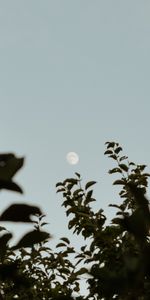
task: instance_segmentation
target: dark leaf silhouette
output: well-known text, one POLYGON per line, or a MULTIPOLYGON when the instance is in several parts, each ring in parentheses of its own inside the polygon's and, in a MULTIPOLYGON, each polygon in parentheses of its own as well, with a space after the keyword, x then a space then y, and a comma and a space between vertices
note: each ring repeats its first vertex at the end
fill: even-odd
POLYGON ((2 214, 0 217, 0 221, 5 221, 22 222, 33 222, 30 217, 37 214, 41 215, 42 213, 40 209, 38 207, 25 204, 13 204, 7 208, 2 214))
POLYGON ((6 246, 8 242, 12 237, 12 234, 11 233, 8 233, 4 234, 4 235, 0 237, 0 250, 2 247, 6 247, 6 246))
POLYGON ((5 227, 0 226, 0 232, 3 231, 7 230, 6 229, 5 227))
POLYGON ((104 153, 104 155, 109 154, 107 155, 112 154, 114 153, 110 150, 106 150, 104 153))
POLYGON ((124 185, 125 183, 125 181, 123 180, 117 180, 113 182, 113 185, 124 185))
POLYGON ((1 154, 0 157, 0 189, 5 189, 14 191, 22 193, 22 189, 15 183, 12 180, 13 177, 19 169, 23 166, 24 160, 24 158, 16 158, 14 154, 10 153, 11 154, 1 154))
POLYGON ((123 147, 118 147, 113 151, 117 154, 124 149, 121 148, 123 147))
POLYGON ((79 178, 82 176, 77 172, 75 172, 75 175, 79 178))
POLYGON ((50 234, 46 232, 42 231, 34 230, 30 232, 28 232, 25 236, 24 235, 22 239, 17 243, 18 244, 11 248, 14 250, 21 248, 31 247, 35 244, 43 242, 48 239, 51 238, 50 234))
POLYGON ((92 181, 88 182, 85 186, 85 189, 87 189, 97 183, 95 182, 97 181, 92 181))
POLYGON ((115 146, 115 142, 107 142, 105 143, 107 146, 107 150, 109 148, 113 148, 115 146))
POLYGON ((24 158, 16 158, 14 154, 1 154, 0 157, 0 179, 8 181, 12 179, 12 178, 16 173, 23 165, 24 161, 24 158))
POLYGON ((3 260, 6 254, 6 252, 8 245, 9 240, 12 238, 12 234, 11 233, 8 233, 4 234, 4 235, 0 237, 0 258, 3 260))
POLYGON ((128 170, 128 166, 124 164, 119 164, 119 166, 123 171, 127 172, 128 170))
POLYGON ((23 193, 23 192, 22 188, 12 181, 11 180, 9 181, 4 180, 0 179, 0 189, 4 189, 13 191, 21 193, 23 193))
POLYGON ((117 167, 112 169, 110 171, 109 169, 109 174, 118 173, 122 173, 122 170, 121 172, 120 168, 117 167))
POLYGON ((70 244, 70 242, 68 238, 64 237, 62 237, 61 240, 68 244, 70 244))

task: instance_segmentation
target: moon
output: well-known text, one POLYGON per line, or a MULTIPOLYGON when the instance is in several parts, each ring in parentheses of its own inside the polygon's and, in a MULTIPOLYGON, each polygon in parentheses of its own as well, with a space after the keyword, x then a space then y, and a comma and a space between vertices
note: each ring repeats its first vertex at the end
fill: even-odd
POLYGON ((79 161, 79 157, 77 153, 75 152, 69 152, 66 157, 68 163, 72 165, 76 165, 79 161))

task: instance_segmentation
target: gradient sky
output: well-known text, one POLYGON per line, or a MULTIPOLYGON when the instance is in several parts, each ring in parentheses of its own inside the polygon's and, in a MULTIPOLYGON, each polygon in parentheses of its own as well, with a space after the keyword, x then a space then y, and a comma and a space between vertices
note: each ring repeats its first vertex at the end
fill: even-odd
MULTIPOLYGON (((116 203, 118 196, 111 184, 114 178, 107 175, 107 170, 112 167, 113 163, 103 155, 104 149, 104 143, 108 140, 118 141, 124 148, 124 153, 128 155, 130 159, 138 163, 147 163, 150 167, 150 141, 149 137, 150 117, 150 0, 128 0, 124 1, 116 0, 74 0, 43 0, 22 0, 4 1, 0 0, 0 101, 1 115, 0 120, 1 152, 14 152, 19 156, 26 156, 25 167, 17 174, 16 179, 24 188, 25 194, 22 196, 8 192, 1 192, 1 209, 14 202, 22 201, 39 205, 47 215, 46 220, 51 223, 48 227, 55 240, 61 236, 68 235, 66 219, 64 211, 61 207, 62 200, 60 195, 56 195, 55 183, 68 177, 72 177, 75 171, 81 173, 84 180, 96 180, 95 195, 97 199, 97 208, 104 208, 111 218, 111 209, 107 207, 108 203, 116 203), (70 151, 76 151, 80 157, 80 164, 71 167, 66 161, 66 154, 70 151)), ((22 225, 14 225, 16 237, 23 228, 22 225)))

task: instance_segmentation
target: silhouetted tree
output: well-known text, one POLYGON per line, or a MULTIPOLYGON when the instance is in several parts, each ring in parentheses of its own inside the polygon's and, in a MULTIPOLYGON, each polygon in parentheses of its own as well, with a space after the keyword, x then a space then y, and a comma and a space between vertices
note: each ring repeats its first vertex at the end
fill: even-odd
MULTIPOLYGON (((56 184, 57 192, 62 193, 63 197, 62 207, 64 206, 68 220, 68 227, 74 234, 83 236, 83 244, 78 252, 72 245, 67 237, 62 237, 57 245, 55 250, 52 250, 47 242, 52 236, 42 229, 47 224, 44 220, 45 216, 38 207, 22 204, 13 204, 3 212, 0 217, 0 221, 25 222, 33 223, 34 229, 21 238, 17 245, 10 247, 9 241, 13 236, 4 227, 0 227, 1 234, 0 239, 0 299, 28 299, 71 300, 75 298, 78 300, 108 300, 112 299, 127 300, 150 300, 150 219, 149 202, 146 195, 149 174, 145 171, 146 165, 138 165, 128 160, 128 157, 122 155, 122 149, 118 143, 112 142, 107 142, 105 154, 113 160, 115 164, 114 168, 109 170, 109 174, 115 174, 120 176, 112 184, 120 186, 120 204, 111 204, 109 205, 117 209, 116 215, 109 224, 102 208, 96 211, 92 208, 92 202, 96 201, 93 195, 93 185, 97 183, 91 180, 83 186, 80 173, 75 173, 75 178, 69 178, 56 184), (87 281, 87 295, 81 295, 80 289, 83 279, 87 281), (33 222, 31 218, 34 214, 38 218, 33 222)), ((12 154, 4 154, 0 156, 0 188, 10 189, 13 191, 22 192, 22 189, 11 179, 15 174, 23 165, 23 159, 18 159, 12 154)))

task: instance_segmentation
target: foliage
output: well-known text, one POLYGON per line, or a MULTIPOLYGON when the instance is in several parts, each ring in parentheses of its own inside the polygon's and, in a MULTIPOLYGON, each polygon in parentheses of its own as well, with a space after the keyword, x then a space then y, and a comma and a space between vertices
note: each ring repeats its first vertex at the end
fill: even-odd
MULTIPOLYGON (((83 237, 83 244, 78 252, 72 245, 67 237, 62 237, 54 250, 50 248, 47 242, 52 236, 42 229, 48 224, 44 221, 45 216, 38 207, 24 204, 13 204, 3 212, 0 217, 0 221, 25 222, 33 223, 33 229, 24 235, 16 245, 10 246, 9 242, 13 235, 2 226, 0 228, 0 282, 1 286, 0 291, 0 299, 28 299, 71 300, 75 298, 78 300, 108 300, 112 299, 127 300, 146 300, 150 299, 150 219, 149 202, 145 195, 147 190, 149 174, 145 172, 146 166, 140 165, 130 162, 126 156, 122 155, 122 149, 118 143, 112 142, 107 142, 105 154, 115 162, 115 167, 109 171, 109 174, 119 175, 112 184, 119 187, 120 204, 110 204, 110 206, 117 209, 116 215, 108 226, 107 218, 101 208, 96 212, 92 207, 92 202, 96 201, 93 195, 93 186, 97 183, 94 181, 89 181, 83 186, 81 175, 75 172, 75 178, 69 178, 56 184, 57 192, 62 193, 63 197, 62 205, 65 209, 68 220, 68 229, 73 231, 73 234, 79 235, 83 237), (86 279, 87 285, 87 295, 82 296, 80 290, 83 279, 86 279), (32 216, 36 216, 36 220, 33 220, 32 216)), ((23 165, 23 159, 16 158, 14 154, 2 154, 0 157, 0 189, 7 189, 22 193, 22 189, 12 179, 15 174, 23 165)))

